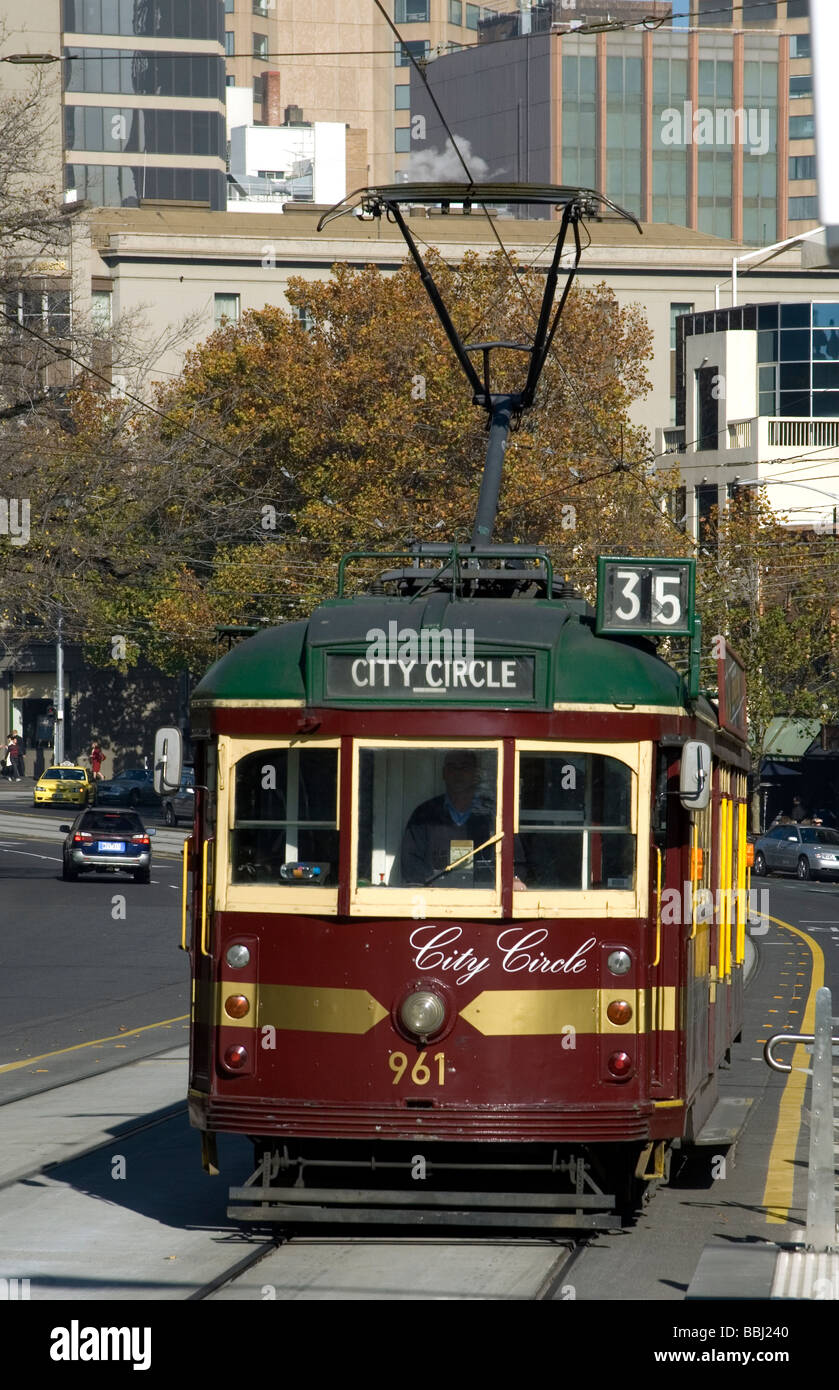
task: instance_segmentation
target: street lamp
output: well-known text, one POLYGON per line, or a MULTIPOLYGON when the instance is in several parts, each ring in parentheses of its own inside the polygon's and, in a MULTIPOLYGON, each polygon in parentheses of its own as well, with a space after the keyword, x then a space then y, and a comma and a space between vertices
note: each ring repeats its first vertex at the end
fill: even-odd
POLYGON ((61 58, 59 56, 45 53, 36 53, 34 54, 16 54, 0 57, 0 62, 7 62, 19 65, 43 65, 60 62, 61 58))
MULTIPOLYGON (((761 247, 749 252, 732 258, 732 273, 730 278, 732 283, 732 306, 737 306, 738 278, 738 265, 757 256, 766 256, 769 260, 785 249, 826 231, 822 225, 814 229, 802 233, 769 246, 761 247)), ((715 284, 715 308, 719 308, 719 292, 724 280, 715 284)))

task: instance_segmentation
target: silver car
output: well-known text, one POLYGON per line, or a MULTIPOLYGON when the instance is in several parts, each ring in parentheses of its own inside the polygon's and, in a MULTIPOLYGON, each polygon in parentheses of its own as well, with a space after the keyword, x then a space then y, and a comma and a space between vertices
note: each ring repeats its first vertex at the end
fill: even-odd
POLYGON ((195 779, 194 768, 186 767, 183 772, 178 792, 164 797, 163 802, 163 812, 166 825, 171 826, 177 825, 178 820, 184 820, 191 824, 194 818, 194 785, 195 779))
POLYGON ((803 880, 814 878, 839 878, 839 833, 830 827, 791 824, 777 826, 755 842, 754 873, 759 876, 774 872, 792 874, 803 880))

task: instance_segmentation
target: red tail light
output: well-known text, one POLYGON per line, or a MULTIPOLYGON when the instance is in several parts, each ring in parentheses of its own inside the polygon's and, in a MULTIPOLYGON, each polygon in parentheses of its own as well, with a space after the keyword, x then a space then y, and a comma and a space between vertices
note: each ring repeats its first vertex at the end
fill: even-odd
POLYGON ((150 845, 150 839, 148 835, 142 835, 136 834, 131 837, 131 842, 135 844, 139 844, 150 845))
POLYGON ((617 1052, 610 1056, 607 1063, 609 1070, 616 1078, 621 1079, 629 1076, 632 1069, 632 1061, 628 1054, 624 1052, 617 1052))
POLYGON ((224 1062, 227 1067, 234 1070, 240 1070, 248 1064, 249 1060, 248 1053, 245 1047, 241 1045, 234 1045, 227 1048, 224 1054, 224 1062))
POLYGON ((87 843, 92 842, 93 838, 92 834, 84 832, 80 833, 78 832, 73 835, 73 843, 87 843))

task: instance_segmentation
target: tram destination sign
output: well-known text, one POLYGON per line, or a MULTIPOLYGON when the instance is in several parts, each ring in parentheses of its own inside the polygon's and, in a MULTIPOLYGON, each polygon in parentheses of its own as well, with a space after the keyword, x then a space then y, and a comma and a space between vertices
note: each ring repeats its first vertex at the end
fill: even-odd
POLYGON ((693 636, 694 626, 695 584, 695 561, 691 559, 670 559, 599 556, 598 562, 596 633, 603 634, 664 635, 693 636))
POLYGON ((417 702, 440 700, 458 700, 468 702, 532 702, 535 697, 535 659, 532 655, 522 656, 472 654, 468 657, 441 657, 428 660, 329 652, 326 657, 325 694, 326 699, 385 701, 394 700, 417 702))

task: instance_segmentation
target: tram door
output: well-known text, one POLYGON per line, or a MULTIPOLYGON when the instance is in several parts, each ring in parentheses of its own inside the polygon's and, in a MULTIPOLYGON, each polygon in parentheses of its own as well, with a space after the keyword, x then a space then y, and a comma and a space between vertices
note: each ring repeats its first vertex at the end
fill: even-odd
POLYGON ((188 851, 190 871, 191 891, 186 907, 186 923, 192 975, 190 1070, 190 1084, 209 1088, 213 1071, 213 1007, 215 974, 212 944, 213 937, 217 755, 216 745, 199 745, 196 761, 196 817, 188 851))
POLYGON ((687 1094, 701 1087, 710 1069, 712 1013, 711 963, 713 924, 712 877, 712 802, 704 810, 691 812, 689 819, 689 888, 690 902, 686 980, 687 1002, 687 1094))
POLYGON ((715 772, 713 804, 717 832, 714 870, 713 939, 710 967, 711 1026, 709 1037, 708 1067, 710 1071, 715 1070, 729 1046, 732 1036, 739 1031, 742 1008, 742 964, 744 952, 745 918, 744 894, 738 891, 745 883, 745 778, 734 769, 719 764, 715 772))

